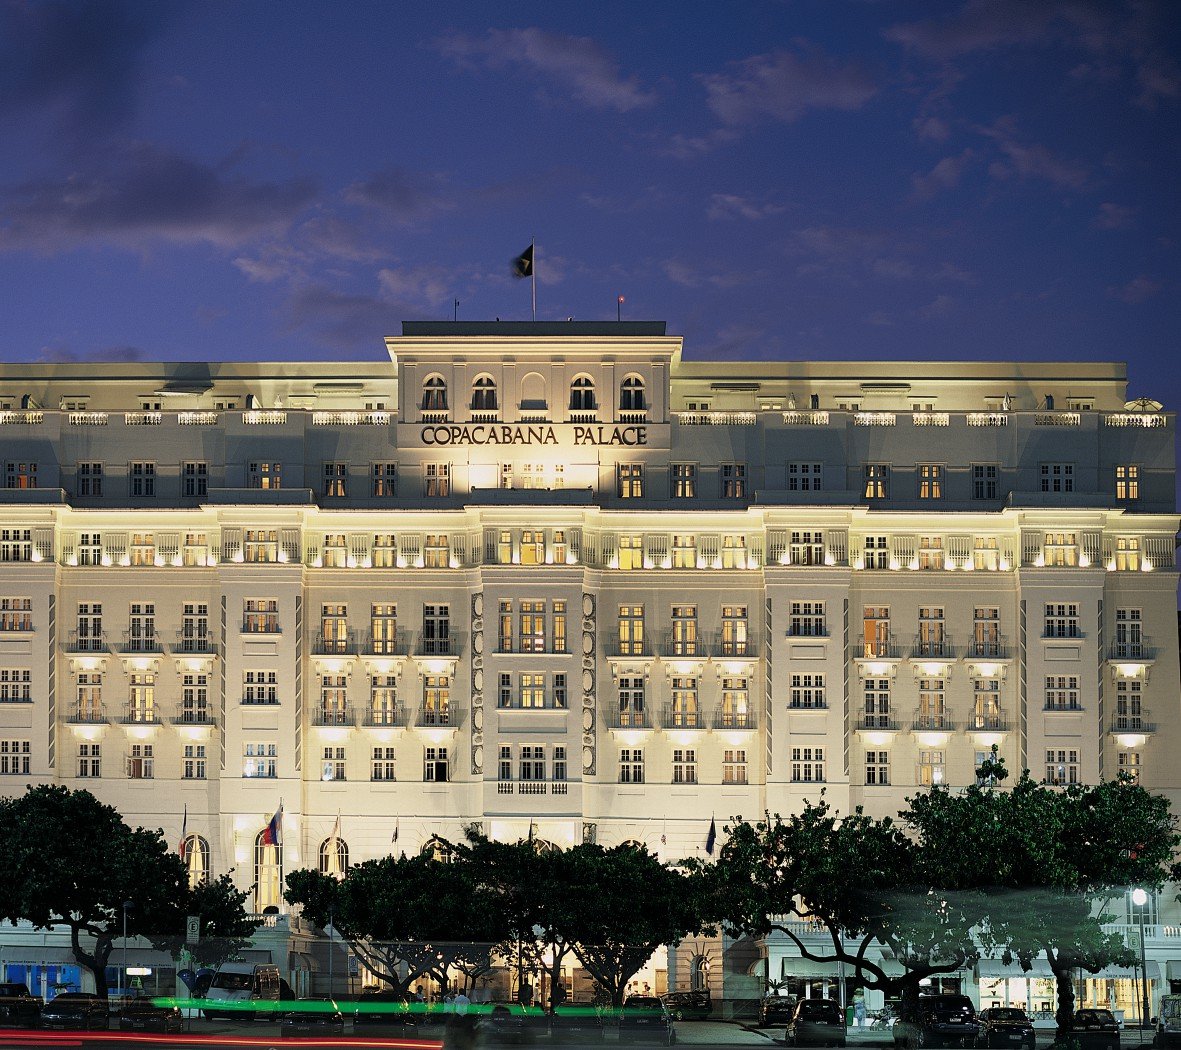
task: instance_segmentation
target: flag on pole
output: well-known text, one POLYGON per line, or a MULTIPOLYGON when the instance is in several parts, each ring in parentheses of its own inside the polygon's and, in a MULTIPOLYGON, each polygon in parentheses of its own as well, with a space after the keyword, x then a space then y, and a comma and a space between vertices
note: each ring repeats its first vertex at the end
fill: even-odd
POLYGON ((392 843, 397 844, 399 836, 400 817, 396 821, 394 830, 392 834, 392 843))
POLYGON ((530 822, 528 834, 528 842, 531 843, 534 841, 535 831, 535 825, 533 820, 531 818, 530 822))
POLYGON ((339 808, 338 813, 329 841, 328 873, 335 876, 340 877, 344 875, 341 864, 341 842, 340 838, 341 826, 341 816, 339 808))
POLYGON ((184 814, 182 820, 182 826, 178 852, 183 861, 185 855, 185 843, 187 836, 187 802, 184 808, 184 814))
POLYGON ((281 801, 279 807, 264 830, 263 835, 263 845, 267 845, 278 847, 282 845, 282 825, 283 805, 281 801))
POLYGON ((522 279, 533 276, 534 262, 534 244, 531 243, 521 254, 512 261, 512 273, 515 278, 522 279))
POLYGON ((716 824, 715 820, 711 815, 711 822, 707 836, 705 847, 707 854, 712 856, 714 852, 716 841, 716 824))

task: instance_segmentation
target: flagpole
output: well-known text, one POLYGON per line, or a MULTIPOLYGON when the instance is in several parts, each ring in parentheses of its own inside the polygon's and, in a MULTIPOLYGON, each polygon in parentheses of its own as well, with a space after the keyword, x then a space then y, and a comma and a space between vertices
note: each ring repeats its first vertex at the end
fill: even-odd
POLYGON ((533 264, 531 268, 532 302, 532 320, 536 323, 536 283, 537 257, 535 245, 535 238, 531 238, 531 252, 533 264))

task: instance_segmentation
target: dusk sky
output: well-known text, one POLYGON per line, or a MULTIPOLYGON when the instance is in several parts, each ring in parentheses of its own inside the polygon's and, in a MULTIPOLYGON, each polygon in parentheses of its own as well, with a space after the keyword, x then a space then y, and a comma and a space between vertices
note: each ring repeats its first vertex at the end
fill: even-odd
POLYGON ((685 338, 685 357, 1128 359, 1134 396, 1147 393, 1177 408, 1181 137, 1181 2, 836 2, 449 3, 357 2, 68 3, 0 0, 0 331, 5 360, 378 358, 402 319, 448 319, 458 298, 460 320, 529 318, 529 286, 510 277, 510 259, 537 237, 538 319, 614 319, 620 293, 625 319, 662 319, 685 338))

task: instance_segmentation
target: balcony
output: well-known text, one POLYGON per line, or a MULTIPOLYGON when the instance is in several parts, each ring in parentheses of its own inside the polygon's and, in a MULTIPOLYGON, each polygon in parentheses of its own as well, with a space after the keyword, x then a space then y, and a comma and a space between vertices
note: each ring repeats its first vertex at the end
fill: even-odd
POLYGON ((393 705, 377 707, 369 706, 362 711, 361 725, 367 728, 406 728, 408 724, 408 714, 404 705, 393 705))
POLYGON ((127 725, 161 725, 160 709, 154 704, 141 703, 135 704, 125 704, 123 713, 119 720, 120 724, 127 725))
POLYGON ((707 720, 699 708, 695 710, 684 710, 675 708, 670 704, 665 704, 661 712, 661 725, 664 730, 705 730, 707 726, 707 720))
POLYGON ((1131 641, 1117 641, 1110 644, 1108 648, 1108 659, 1112 661, 1151 662, 1156 659, 1156 648, 1145 639, 1131 641))
POLYGON ((469 422, 474 423, 494 423, 499 421, 500 416, 498 409, 473 409, 469 409, 469 422))
POLYGON ((625 640, 618 637, 618 635, 607 640, 604 648, 608 658, 624 659, 629 658, 652 658, 654 654, 651 637, 644 631, 639 638, 631 637, 625 640))
POLYGON ((461 639, 455 632, 449 632, 441 635, 437 633, 433 634, 419 633, 414 648, 414 657, 438 657, 457 658, 463 649, 461 639))
POLYGON ((450 421, 449 409, 422 409, 420 412, 420 423, 429 424, 445 423, 450 421))
POLYGON ((185 725, 211 727, 216 724, 216 720, 212 712, 206 707, 180 704, 176 709, 171 721, 174 725, 185 725))
POLYGON ((384 426, 389 424, 393 419, 392 413, 385 411, 313 411, 311 420, 312 426, 347 426, 370 425, 384 426))
POLYGON ((916 732, 926 732, 949 733, 955 730, 956 724, 946 715, 933 714, 929 715, 918 715, 911 724, 911 731, 916 732))
POLYGON ((955 659, 956 653, 950 637, 945 635, 939 638, 915 638, 911 648, 911 659, 915 661, 934 660, 950 660, 955 659))
POLYGON ((604 715, 604 723, 608 729, 617 730, 649 730, 653 729, 651 714, 646 710, 632 710, 622 711, 615 709, 604 715))
POLYGON ((93 653, 107 652, 107 637, 105 632, 81 635, 76 631, 70 631, 65 650, 68 653, 74 654, 93 653))
POLYGON ((1110 732, 1114 734, 1151 734, 1157 732, 1156 724, 1146 721, 1141 715, 1116 715, 1112 720, 1110 732))
POLYGON ((311 712, 310 725, 317 727, 346 727, 353 726, 355 722, 351 711, 347 708, 318 707, 311 712))
POLYGON ((598 422, 598 411, 593 410, 570 410, 567 419, 569 423, 583 424, 594 423, 598 422))
POLYGON ((384 631, 376 635, 371 631, 365 634, 362 644, 361 653, 365 656, 406 656, 410 650, 410 636, 408 631, 400 629, 384 631))
POLYGON ((897 732, 899 728, 899 723, 887 714, 862 714, 856 725, 856 729, 860 731, 875 732, 897 732))
POLYGON ((439 707, 423 705, 418 709, 415 719, 415 726, 419 728, 458 728, 461 721, 461 713, 454 704, 447 704, 439 707))
POLYGON ((712 654, 715 658, 725 660, 729 659, 744 660, 758 659, 759 653, 759 646, 757 638, 752 634, 748 634, 744 637, 727 637, 724 632, 720 637, 716 638, 712 647, 712 654))
POLYGON ((352 656, 357 655, 359 648, 358 636, 354 630, 350 629, 342 633, 335 631, 326 634, 321 632, 316 635, 312 647, 312 655, 319 656, 352 656))
POLYGON ((176 640, 173 652, 176 656, 189 655, 211 655, 215 653, 216 646, 212 636, 208 634, 199 634, 183 631, 176 632, 176 640))
POLYGON ((65 718, 65 723, 73 725, 98 725, 107 724, 109 720, 102 704, 74 704, 65 718))
POLYGON ((661 642, 660 654, 663 659, 705 659, 709 654, 709 643, 705 637, 695 631, 686 631, 682 629, 678 631, 667 631, 661 642))
POLYGON ((118 651, 123 655, 146 654, 163 654, 164 648, 156 632, 128 631, 123 633, 122 639, 118 651))
POLYGON ((867 641, 864 635, 858 638, 854 659, 872 660, 899 660, 902 656, 902 648, 895 640, 871 638, 867 641))
POLYGON ((276 614, 249 614, 242 620, 241 633, 250 636, 276 636, 282 633, 276 614))
POLYGON ((757 719, 755 713, 751 711, 738 711, 728 712, 720 709, 714 713, 712 725, 715 730, 728 731, 752 731, 757 729, 757 719))
POLYGON ((1011 649, 1006 638, 1002 638, 994 640, 981 640, 973 639, 968 642, 965 654, 966 658, 978 660, 1007 660, 1012 658, 1011 649))
POLYGON ((620 409, 617 413, 617 422, 623 424, 642 424, 648 421, 648 409, 620 409))
POLYGON ((747 426, 754 426, 757 422, 757 414, 752 411, 683 411, 675 415, 681 426, 700 425, 747 426))
POLYGON ((830 421, 829 412, 818 410, 802 411, 790 410, 783 413, 783 424, 790 426, 828 426, 830 421))
POLYGON ((1011 731, 1013 727, 1010 722, 1001 716, 981 715, 974 715, 969 718, 966 728, 971 732, 981 732, 990 733, 1011 731))

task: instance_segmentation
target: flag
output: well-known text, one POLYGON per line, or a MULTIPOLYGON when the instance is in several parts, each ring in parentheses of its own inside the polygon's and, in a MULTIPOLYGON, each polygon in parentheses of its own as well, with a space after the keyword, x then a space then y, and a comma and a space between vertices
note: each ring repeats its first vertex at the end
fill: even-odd
POLYGON ((397 844, 399 837, 399 831, 400 819, 395 822, 395 828, 392 834, 392 843, 397 844))
POLYGON ((521 254, 512 261, 512 273, 514 277, 521 279, 533 276, 534 260, 534 245, 531 243, 521 254))
POLYGON ((279 807, 264 830, 263 835, 263 845, 267 845, 278 847, 282 846, 282 823, 283 807, 281 801, 279 807))
POLYGON ((338 813, 329 841, 329 873, 338 877, 343 875, 341 868, 340 845, 341 817, 339 808, 338 813))
POLYGON ((528 842, 531 843, 534 841, 534 837, 535 829, 534 821, 531 819, 529 827, 528 836, 528 842))
POLYGON ((183 860, 185 856, 185 843, 187 836, 187 802, 184 808, 184 814, 182 820, 182 826, 178 853, 183 860))
POLYGON ((713 855, 716 842, 716 824, 715 819, 711 816, 711 822, 707 836, 705 847, 707 854, 713 855))

